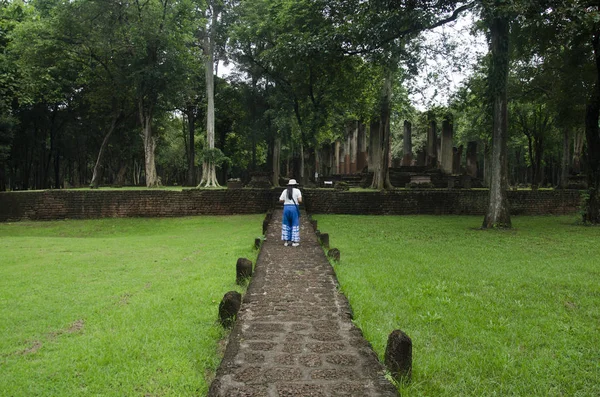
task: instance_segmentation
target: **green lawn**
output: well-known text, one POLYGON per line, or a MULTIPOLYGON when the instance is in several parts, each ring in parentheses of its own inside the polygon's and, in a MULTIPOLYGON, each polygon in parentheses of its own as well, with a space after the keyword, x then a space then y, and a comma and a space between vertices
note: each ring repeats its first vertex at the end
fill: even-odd
POLYGON ((246 257, 255 262, 257 252, 253 248, 254 238, 260 237, 263 215, 246 216, 170 218, 166 219, 110 219, 40 222, 0 223, 0 381, 0 396, 173 396, 206 395, 209 381, 220 361, 219 342, 226 334, 217 324, 218 305, 225 292, 238 288, 235 284, 235 264, 238 257, 246 257))
POLYGON ((356 322, 382 359, 388 334, 396 328, 405 331, 413 340, 413 383, 399 387, 403 397, 418 396, 600 396, 600 229, 576 225, 576 217, 513 217, 514 231, 480 231, 482 217, 462 216, 332 216, 316 215, 320 231, 330 234, 330 245, 341 250, 341 263, 335 266, 339 281, 353 308, 356 322))

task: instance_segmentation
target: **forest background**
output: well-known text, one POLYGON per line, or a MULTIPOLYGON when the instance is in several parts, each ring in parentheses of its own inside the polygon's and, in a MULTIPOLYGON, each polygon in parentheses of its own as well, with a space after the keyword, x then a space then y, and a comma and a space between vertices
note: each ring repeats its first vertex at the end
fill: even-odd
POLYGON ((371 134, 379 133, 383 154, 374 176, 374 188, 392 188, 384 164, 402 155, 402 122, 412 120, 415 150, 423 146, 430 120, 452 120, 456 145, 479 141, 490 190, 490 209, 483 226, 510 226, 505 195, 508 185, 565 187, 569 174, 586 173, 588 186, 584 219, 596 223, 600 220, 600 137, 599 128, 600 14, 598 5, 576 0, 547 1, 355 0, 147 0, 1 1, 0 17, 0 191, 110 185, 158 185, 217 186, 232 177, 247 180, 250 172, 263 171, 286 174, 307 182, 314 172, 316 150, 344 136, 346 122, 357 120, 371 126, 371 134), (435 67, 437 56, 456 68, 473 70, 445 104, 416 109, 410 98, 416 75, 423 74, 435 92, 447 90, 438 78, 445 73, 435 67), (424 33, 447 24, 467 13, 474 20, 473 34, 484 34, 489 48, 470 65, 459 42, 425 39, 424 33), (216 66, 232 60, 236 70, 226 79, 217 77, 216 66))

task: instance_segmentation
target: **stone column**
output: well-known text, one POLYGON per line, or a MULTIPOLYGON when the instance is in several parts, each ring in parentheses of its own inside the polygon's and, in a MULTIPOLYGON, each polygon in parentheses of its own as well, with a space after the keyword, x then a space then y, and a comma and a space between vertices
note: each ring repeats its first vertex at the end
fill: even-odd
POLYGON ((369 142, 369 155, 368 168, 369 172, 373 172, 377 170, 379 165, 379 162, 381 158, 381 146, 380 121, 374 121, 370 123, 369 142))
POLYGON ((426 165, 426 160, 427 156, 426 151, 424 148, 422 148, 417 152, 416 161, 416 166, 422 167, 426 165))
POLYGON ((362 172, 367 165, 368 158, 367 139, 367 135, 366 126, 362 122, 358 122, 358 131, 357 146, 358 150, 357 167, 357 172, 362 172))
POLYGON ((453 160, 452 173, 455 174, 460 174, 461 172, 460 168, 463 149, 465 147, 462 145, 457 148, 455 146, 453 149, 453 160))
POLYGON ((476 179, 478 173, 477 160, 477 141, 471 141, 467 143, 466 160, 466 174, 476 179))
POLYGON ((334 144, 335 145, 334 152, 334 167, 336 175, 341 173, 340 154, 340 142, 336 140, 334 144))
POLYGON ((437 145, 438 147, 437 138, 437 129, 435 119, 429 122, 429 127, 427 137, 427 150, 426 165, 433 167, 437 167, 437 152, 438 154, 437 145))
POLYGON ((452 133, 452 125, 451 120, 445 119, 442 124, 441 149, 441 169, 443 173, 448 174, 452 173, 453 158, 452 133))
POLYGON ((411 166, 413 158, 412 149, 412 127, 411 123, 407 120, 405 120, 404 123, 403 147, 403 155, 402 159, 401 166, 411 166))
POLYGON ((350 146, 351 137, 347 136, 345 140, 344 147, 344 168, 343 172, 344 174, 348 174, 350 173, 351 145, 350 146))
POLYGON ((358 145, 358 121, 354 121, 352 124, 350 139, 350 173, 355 174, 357 171, 358 145))

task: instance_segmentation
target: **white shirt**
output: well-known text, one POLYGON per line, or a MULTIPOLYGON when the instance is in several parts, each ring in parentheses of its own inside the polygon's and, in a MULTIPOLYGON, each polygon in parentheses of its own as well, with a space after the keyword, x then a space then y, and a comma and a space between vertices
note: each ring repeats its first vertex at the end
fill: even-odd
POLYGON ((296 188, 293 188, 292 195, 292 196, 295 201, 295 202, 289 199, 288 198, 287 191, 287 187, 282 193, 280 196, 279 201, 284 201, 284 205, 290 205, 299 204, 299 199, 303 198, 302 197, 300 190, 296 188))

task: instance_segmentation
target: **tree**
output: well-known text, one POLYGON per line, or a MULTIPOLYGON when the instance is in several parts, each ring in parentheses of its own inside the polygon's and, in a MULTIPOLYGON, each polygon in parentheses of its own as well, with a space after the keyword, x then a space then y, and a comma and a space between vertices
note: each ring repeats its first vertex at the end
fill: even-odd
POLYGON ((495 2, 491 7, 484 9, 484 21, 489 28, 490 36, 490 44, 491 62, 488 79, 490 100, 493 114, 491 168, 490 190, 488 209, 484 218, 482 228, 511 228, 511 222, 507 191, 508 185, 507 176, 508 172, 507 160, 508 120, 507 86, 509 67, 509 23, 510 17, 507 10, 495 2))
POLYGON ((380 189, 393 187, 390 181, 388 167, 389 160, 390 124, 389 104, 393 90, 392 81, 394 73, 400 62, 404 62, 409 73, 414 72, 415 54, 411 53, 411 47, 420 33, 456 20, 461 13, 472 8, 475 2, 449 1, 434 4, 426 1, 419 1, 402 4, 381 0, 369 2, 349 2, 344 7, 349 19, 340 24, 341 28, 339 33, 342 38, 342 47, 347 54, 365 54, 375 63, 384 66, 383 79, 380 101, 380 120, 376 124, 380 130, 379 135, 382 146, 381 156, 375 169, 372 187, 380 189))
MULTIPOLYGON (((600 223, 600 130, 598 126, 600 114, 600 10, 597 4, 593 4, 565 1, 551 1, 546 4, 542 3, 543 7, 538 7, 538 12, 532 20, 536 23, 538 32, 540 26, 553 32, 552 41, 557 44, 546 45, 545 49, 552 49, 558 47, 561 51, 553 51, 549 53, 561 53, 570 55, 571 63, 578 66, 570 70, 580 71, 579 78, 573 79, 576 86, 584 87, 587 91, 585 109, 585 132, 587 149, 586 160, 586 171, 588 179, 588 189, 584 206, 583 217, 584 222, 594 224, 600 223), (585 72, 586 68, 591 68, 592 73, 585 72)), ((573 75, 569 72, 562 75, 558 81, 566 80, 573 75)), ((571 95, 568 99, 575 102, 579 95, 571 95)), ((548 36, 536 34, 536 37, 544 39, 548 36)), ((565 92, 573 93, 572 89, 565 92)))
POLYGON ((215 147, 215 89, 214 74, 215 56, 216 50, 222 39, 219 35, 223 19, 222 15, 230 5, 227 1, 219 0, 206 0, 206 4, 204 18, 205 25, 199 31, 199 36, 204 57, 206 92, 207 105, 206 110, 206 127, 207 147, 204 151, 202 162, 202 177, 198 187, 218 187, 219 184, 217 180, 216 167, 220 165, 224 158, 222 152, 215 147))

